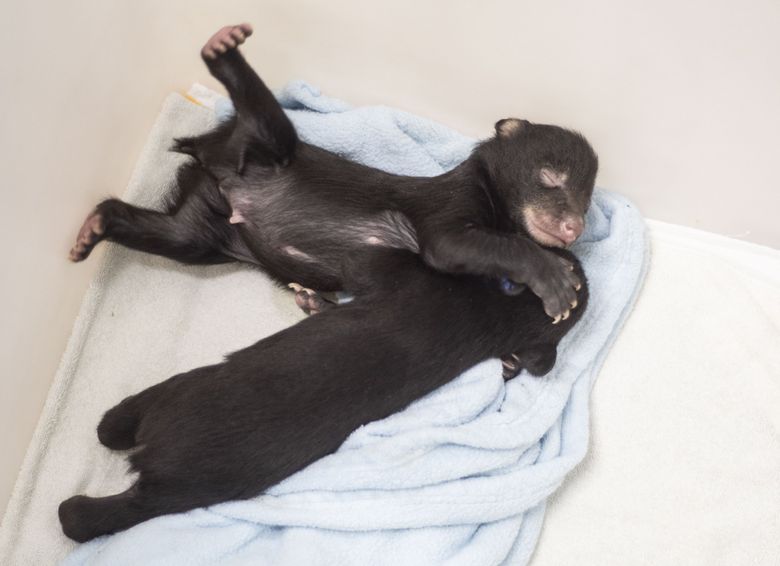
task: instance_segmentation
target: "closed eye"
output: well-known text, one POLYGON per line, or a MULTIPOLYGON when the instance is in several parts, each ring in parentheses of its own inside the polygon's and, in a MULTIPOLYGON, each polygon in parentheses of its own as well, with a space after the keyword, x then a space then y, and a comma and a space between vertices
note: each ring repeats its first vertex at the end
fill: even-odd
POLYGON ((539 172, 539 179, 544 187, 549 188, 564 188, 565 184, 568 179, 568 173, 558 171, 550 167, 543 167, 539 172))

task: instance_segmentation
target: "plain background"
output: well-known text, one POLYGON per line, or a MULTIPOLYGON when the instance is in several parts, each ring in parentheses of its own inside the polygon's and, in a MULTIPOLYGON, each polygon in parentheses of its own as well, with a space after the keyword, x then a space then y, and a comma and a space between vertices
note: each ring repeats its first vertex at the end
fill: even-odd
POLYGON ((775 0, 729 2, 661 0, 651 3, 598 0, 590 2, 471 2, 454 0, 371 2, 353 0, 309 1, 135 1, 62 3, 49 0, 3 3, 0 25, 0 168, 3 184, 3 238, 6 255, 0 281, 0 348, 3 371, 0 387, 0 510, 4 507, 99 253, 77 267, 66 262, 67 253, 86 212, 102 197, 121 194, 150 127, 167 92, 186 90, 194 80, 216 87, 198 57, 200 46, 219 26, 250 21, 256 30, 243 51, 272 88, 300 77, 353 104, 387 104, 430 117, 475 137, 488 136, 496 119, 513 116, 564 125, 584 131, 601 156, 599 185, 620 191, 632 198, 646 215, 780 248, 780 226, 777 222, 780 113, 780 4, 775 0))

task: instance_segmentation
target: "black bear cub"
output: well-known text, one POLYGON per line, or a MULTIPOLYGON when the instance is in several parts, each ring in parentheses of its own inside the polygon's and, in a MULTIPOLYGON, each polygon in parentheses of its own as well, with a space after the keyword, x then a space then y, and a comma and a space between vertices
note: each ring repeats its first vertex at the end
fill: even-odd
MULTIPOLYGON (((195 369, 176 376, 127 398, 106 413, 98 427, 98 438, 105 446, 118 450, 135 449, 128 457, 139 478, 126 492, 106 497, 73 496, 59 505, 59 515, 64 533, 78 542, 125 529, 154 517, 227 501, 254 497, 318 459, 338 449, 350 433, 362 425, 395 413, 483 360, 514 352, 522 366, 535 376, 549 372, 555 361, 557 344, 583 313, 589 296, 585 284, 578 293, 579 308, 557 325, 550 324, 541 301, 529 291, 512 297, 501 292, 497 281, 478 276, 444 274, 427 267, 418 255, 405 250, 375 247, 348 261, 341 274, 346 288, 357 296, 353 302, 308 318, 227 357, 223 363, 195 369)), ((580 265, 569 251, 555 250, 573 264, 578 279, 585 281, 580 265)))

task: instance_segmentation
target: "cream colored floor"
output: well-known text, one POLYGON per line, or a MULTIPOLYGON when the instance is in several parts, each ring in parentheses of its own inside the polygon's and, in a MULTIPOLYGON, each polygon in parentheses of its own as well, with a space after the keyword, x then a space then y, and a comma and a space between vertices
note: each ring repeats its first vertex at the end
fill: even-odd
POLYGON ((594 386, 591 402, 591 439, 588 454, 550 501, 543 531, 532 564, 536 566, 583 565, 776 566, 780 561, 780 347, 780 252, 662 223, 651 223, 652 263, 637 305, 610 353, 594 386))
POLYGON ((4 363, 0 384, 0 508, 4 506, 95 262, 72 267, 64 258, 84 214, 100 197, 121 193, 164 95, 199 80, 213 86, 197 56, 200 45, 220 24, 249 20, 258 31, 246 48, 247 55, 272 87, 302 77, 353 103, 384 103, 426 115, 475 136, 487 136, 494 120, 509 115, 565 124, 585 131, 601 155, 600 185, 624 190, 650 216, 780 246, 780 225, 775 220, 776 201, 774 161, 777 152, 780 40, 773 28, 780 16, 780 3, 766 1, 716 6, 702 0, 682 4, 666 0, 639 7, 612 0, 575 4, 556 0, 532 5, 504 0, 492 3, 397 0, 370 4, 353 0, 186 1, 113 3, 86 0, 77 4, 35 0, 3 4, 0 20, 0 112, 0 169, 3 173, 3 236, 5 256, 0 283, 0 359, 4 363))

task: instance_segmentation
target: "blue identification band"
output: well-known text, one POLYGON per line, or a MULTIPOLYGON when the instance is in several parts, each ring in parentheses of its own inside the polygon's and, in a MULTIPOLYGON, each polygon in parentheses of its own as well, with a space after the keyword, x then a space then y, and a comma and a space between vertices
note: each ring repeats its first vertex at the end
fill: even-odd
POLYGON ((502 277, 499 281, 500 289, 507 295, 518 295, 525 289, 526 285, 521 283, 518 283, 506 277, 502 277))

